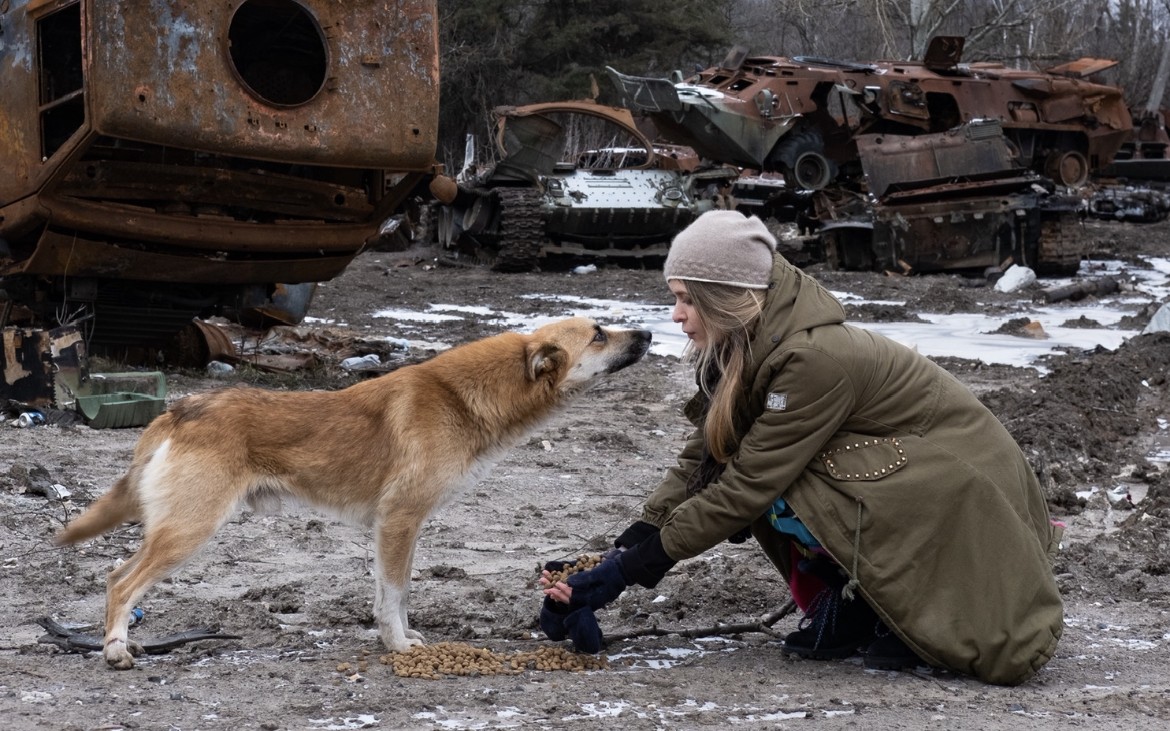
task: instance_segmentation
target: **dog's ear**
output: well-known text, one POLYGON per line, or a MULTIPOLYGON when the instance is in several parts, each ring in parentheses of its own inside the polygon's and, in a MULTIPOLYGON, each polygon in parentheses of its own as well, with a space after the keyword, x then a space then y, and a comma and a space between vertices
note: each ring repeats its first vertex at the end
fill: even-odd
POLYGON ((556 372, 562 368, 566 360, 567 355, 564 349, 555 343, 547 342, 531 342, 527 345, 526 352, 527 374, 530 380, 534 381, 550 373, 556 372))

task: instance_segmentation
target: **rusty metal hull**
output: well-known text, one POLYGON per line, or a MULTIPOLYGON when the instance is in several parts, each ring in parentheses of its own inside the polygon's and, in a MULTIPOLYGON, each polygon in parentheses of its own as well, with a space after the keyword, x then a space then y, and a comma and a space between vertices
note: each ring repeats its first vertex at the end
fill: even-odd
POLYGON ((13 174, 0 176, 0 277, 51 280, 65 278, 206 285, 314 282, 335 277, 418 185, 434 173, 438 110, 437 14, 434 0, 354 0, 346 3, 294 0, 11 0, 0 11, 0 160, 13 174))

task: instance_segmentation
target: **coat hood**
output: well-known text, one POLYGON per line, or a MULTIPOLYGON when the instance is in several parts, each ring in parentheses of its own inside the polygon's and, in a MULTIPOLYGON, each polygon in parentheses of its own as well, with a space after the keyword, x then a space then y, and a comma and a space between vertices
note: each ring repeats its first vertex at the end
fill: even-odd
POLYGON ((759 366, 778 345, 795 333, 826 325, 842 324, 845 319, 845 312, 839 301, 813 278, 796 268, 781 256, 777 255, 774 262, 772 277, 759 322, 768 322, 768 328, 757 328, 751 343, 752 361, 751 372, 756 371, 759 366))

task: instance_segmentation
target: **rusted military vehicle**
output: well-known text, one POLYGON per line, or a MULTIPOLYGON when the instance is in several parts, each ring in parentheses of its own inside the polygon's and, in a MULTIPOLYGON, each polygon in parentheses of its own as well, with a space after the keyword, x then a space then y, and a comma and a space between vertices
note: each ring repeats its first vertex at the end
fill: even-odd
POLYGON ((80 323, 94 344, 144 344, 170 336, 197 314, 243 305, 280 306, 289 289, 335 277, 415 188, 434 172, 438 109, 437 17, 435 0, 228 0, 7 0, 0 4, 0 235, 0 326, 80 323))
POLYGON ((865 193, 842 186, 813 193, 811 218, 819 224, 809 259, 826 261, 833 268, 895 271, 901 273, 927 273, 951 270, 979 272, 1002 270, 1012 263, 1031 268, 1043 276, 1075 275, 1087 247, 1080 221, 1081 197, 1060 191, 1050 180, 1030 170, 1014 167, 1012 154, 998 122, 988 120, 964 124, 948 131, 914 136, 867 134, 856 138, 865 184, 865 193))
POLYGON ((684 80, 677 71, 672 79, 638 78, 609 70, 624 107, 649 116, 668 140, 693 147, 701 157, 760 171, 784 173, 790 188, 816 190, 828 186, 834 179, 851 180, 861 176, 857 139, 862 134, 911 135, 938 133, 984 118, 999 121, 1018 166, 1031 169, 1069 187, 1083 184, 1094 169, 1107 165, 1131 133, 1132 121, 1120 88, 1090 80, 1117 64, 1113 61, 1085 58, 1040 71, 1011 69, 997 63, 961 63, 963 37, 934 37, 923 62, 877 61, 870 63, 850 63, 810 57, 749 56, 743 48, 735 48, 722 63, 684 80))
POLYGON ((739 174, 735 169, 718 165, 699 170, 694 152, 677 146, 656 145, 639 129, 628 110, 580 100, 495 109, 498 162, 448 185, 457 190, 436 212, 438 241, 452 257, 490 266, 498 271, 528 271, 554 261, 561 265, 607 259, 658 266, 666 255, 671 238, 700 212, 712 206, 717 193, 739 174))
POLYGON ((813 58, 751 57, 737 48, 718 66, 689 78, 645 79, 609 71, 622 106, 648 116, 668 141, 692 146, 702 158, 740 166, 746 170, 731 192, 746 194, 740 207, 766 219, 795 220, 809 235, 800 256, 845 268, 924 272, 950 270, 978 272, 1010 263, 1026 264, 1043 273, 1074 273, 1085 248, 1079 225, 1080 199, 1056 189, 1082 185, 1091 172, 1109 163, 1130 134, 1131 118, 1119 88, 1089 80, 1116 64, 1088 58, 1042 71, 1013 70, 993 63, 961 64, 962 38, 934 38, 924 62, 845 63, 813 58), (779 173, 783 185, 768 176, 779 173))

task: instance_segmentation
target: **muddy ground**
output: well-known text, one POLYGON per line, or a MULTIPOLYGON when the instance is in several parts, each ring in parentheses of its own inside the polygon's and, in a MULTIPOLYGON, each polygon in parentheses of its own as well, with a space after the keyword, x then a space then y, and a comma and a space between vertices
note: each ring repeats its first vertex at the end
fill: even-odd
MULTIPOLYGON (((373 630, 370 541, 366 533, 303 509, 272 517, 242 513, 223 529, 202 554, 143 599, 144 619, 130 633, 141 640, 211 624, 242 639, 197 642, 142 659, 131 672, 110 671, 98 653, 68 653, 41 642, 40 616, 78 624, 101 622, 105 574, 139 544, 139 530, 131 525, 77 548, 53 548, 51 535, 110 485, 126 466, 140 429, 94 430, 84 426, 0 428, 0 727, 20 729, 681 728, 1092 728, 1163 729, 1170 720, 1170 480, 1165 463, 1150 459, 1167 441, 1170 335, 1132 337, 1120 348, 1051 357, 1040 372, 946 357, 940 362, 976 391, 1015 435, 1042 479, 1054 513, 1070 525, 1056 571, 1066 604, 1065 635, 1052 662, 1027 685, 1006 689, 926 667, 910 674, 865 671, 858 660, 812 663, 783 657, 776 639, 796 627, 797 615, 765 623, 787 601, 786 589, 754 544, 725 545, 678 566, 654 591, 632 588, 599 618, 611 641, 607 669, 585 672, 526 670, 517 674, 412 679, 397 676, 373 630), (41 490, 45 484, 66 487, 69 497, 50 500, 41 490)), ((533 579, 539 562, 598 550, 631 521, 689 431, 678 410, 692 390, 686 367, 675 358, 653 355, 592 391, 503 460, 491 475, 428 522, 417 549, 411 619, 430 641, 467 642, 505 655, 547 646, 535 624, 540 598, 533 579)), ((167 370, 169 398, 239 382, 274 388, 335 388, 365 376, 342 371, 339 359, 376 351, 393 366, 425 358, 441 347, 496 332, 505 325, 473 308, 484 307, 537 317, 568 311, 550 295, 565 294, 661 305, 670 303, 659 272, 604 268, 585 277, 559 271, 505 276, 478 269, 435 265, 434 251, 364 253, 340 278, 320 288, 305 330, 321 365, 287 376, 241 368, 215 379, 200 371, 167 370), (429 323, 371 315, 386 308, 424 310, 429 302, 468 306, 457 319, 429 323)), ((832 289, 906 304, 850 307, 854 319, 913 319, 919 312, 1011 311, 1037 291, 1005 295, 954 277, 895 277, 814 270, 832 289)), ((1166 257, 1169 225, 1089 224, 1098 258, 1141 263, 1140 254, 1166 257)), ((1131 292, 1122 328, 1138 331, 1159 303, 1131 292)))

